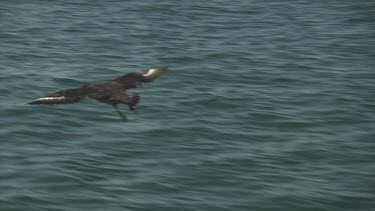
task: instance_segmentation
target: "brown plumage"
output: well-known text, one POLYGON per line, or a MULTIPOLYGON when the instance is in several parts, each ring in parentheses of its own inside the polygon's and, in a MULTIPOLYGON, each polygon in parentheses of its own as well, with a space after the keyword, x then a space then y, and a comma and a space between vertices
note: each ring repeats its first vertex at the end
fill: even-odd
POLYGON ((98 83, 88 84, 78 88, 65 90, 50 94, 45 97, 39 98, 29 103, 30 104, 44 104, 48 105, 61 104, 76 103, 82 100, 87 97, 109 104, 113 105, 123 121, 127 121, 126 116, 118 109, 117 104, 125 104, 129 106, 130 110, 134 111, 135 107, 138 103, 140 99, 139 94, 130 94, 126 93, 126 90, 140 86, 144 82, 151 82, 157 78, 165 72, 168 68, 157 68, 136 72, 132 72, 124 75, 113 80, 109 82, 103 83, 98 83))

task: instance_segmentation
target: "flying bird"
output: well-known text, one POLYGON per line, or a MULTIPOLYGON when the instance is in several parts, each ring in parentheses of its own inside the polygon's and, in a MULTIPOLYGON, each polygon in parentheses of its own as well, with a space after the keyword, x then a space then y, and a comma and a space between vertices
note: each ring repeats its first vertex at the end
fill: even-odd
POLYGON ((154 69, 144 70, 136 72, 131 72, 122 76, 118 77, 111 81, 103 83, 97 83, 87 84, 79 88, 65 90, 50 94, 44 97, 37 99, 27 104, 44 104, 48 105, 77 103, 84 99, 88 97, 113 106, 119 115, 122 121, 127 122, 127 116, 119 110, 117 104, 123 104, 127 105, 131 111, 135 111, 135 108, 138 103, 140 99, 140 95, 133 93, 125 93, 129 89, 136 88, 140 86, 144 83, 152 82, 153 80, 157 78, 165 72, 168 68, 156 68, 154 69))

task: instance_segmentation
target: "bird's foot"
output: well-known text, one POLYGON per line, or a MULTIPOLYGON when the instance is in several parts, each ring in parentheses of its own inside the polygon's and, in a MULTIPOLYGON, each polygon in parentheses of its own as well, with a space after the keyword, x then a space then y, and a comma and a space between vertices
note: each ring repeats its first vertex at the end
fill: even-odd
POLYGON ((118 113, 120 117, 123 122, 127 122, 128 120, 126 116, 126 115, 121 112, 118 112, 118 113))
POLYGON ((127 122, 128 120, 126 116, 121 116, 121 120, 124 122, 127 122))
POLYGON ((128 120, 125 114, 121 112, 118 108, 116 104, 112 105, 114 106, 121 119, 123 122, 127 122, 128 120))
POLYGON ((135 107, 131 106, 129 108, 133 113, 134 114, 138 114, 138 112, 135 107))

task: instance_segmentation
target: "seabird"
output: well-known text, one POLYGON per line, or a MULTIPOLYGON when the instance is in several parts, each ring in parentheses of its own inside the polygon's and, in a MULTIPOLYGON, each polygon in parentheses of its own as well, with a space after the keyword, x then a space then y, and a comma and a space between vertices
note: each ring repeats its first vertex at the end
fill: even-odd
POLYGON ((151 82, 157 78, 165 72, 168 68, 156 68, 154 69, 144 70, 136 72, 132 72, 124 75, 113 80, 105 83, 97 83, 87 84, 79 88, 65 90, 57 92, 35 100, 27 104, 44 104, 48 105, 61 104, 77 103, 87 97, 112 105, 120 116, 122 121, 126 122, 127 118, 125 114, 120 111, 117 106, 119 104, 124 104, 128 105, 131 111, 135 111, 135 108, 139 101, 141 97, 137 94, 126 93, 126 90, 137 87, 141 86, 143 82, 151 82))

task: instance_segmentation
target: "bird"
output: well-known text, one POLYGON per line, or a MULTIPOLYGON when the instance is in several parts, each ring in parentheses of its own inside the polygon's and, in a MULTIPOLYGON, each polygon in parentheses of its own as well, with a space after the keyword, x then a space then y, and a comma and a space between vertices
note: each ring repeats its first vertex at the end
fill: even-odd
POLYGON ((158 68, 150 69, 127 73, 108 82, 86 84, 81 87, 59 91, 34 100, 28 103, 32 105, 39 104, 49 105, 78 103, 79 102, 86 98, 94 99, 104 103, 112 105, 115 109, 123 122, 127 122, 128 120, 125 114, 118 109, 118 104, 124 104, 128 106, 131 111, 135 112, 136 105, 139 103, 140 97, 138 93, 127 93, 126 90, 134 88, 141 87, 143 83, 147 83, 151 82, 163 74, 169 68, 165 67, 160 67, 158 68))

